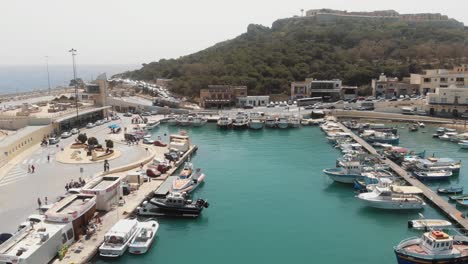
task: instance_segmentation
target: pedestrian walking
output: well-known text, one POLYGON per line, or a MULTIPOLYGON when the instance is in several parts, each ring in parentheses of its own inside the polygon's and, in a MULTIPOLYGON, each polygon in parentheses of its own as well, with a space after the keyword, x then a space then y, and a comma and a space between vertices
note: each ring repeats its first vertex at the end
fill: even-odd
POLYGON ((32 166, 28 165, 28 173, 31 173, 31 167, 32 166))
POLYGON ((143 170, 144 165, 142 164, 144 163, 140 163, 140 170, 143 170))
POLYGON ((45 203, 46 206, 48 204, 48 200, 47 195, 44 199, 45 203))
POLYGON ((67 193, 69 189, 70 188, 68 183, 66 183, 65 187, 67 193))
POLYGON ((40 198, 37 199, 38 207, 41 207, 42 203, 40 199, 40 198))
POLYGON ((35 166, 33 165, 31 165, 31 173, 34 173, 35 171, 35 166))
POLYGON ((50 162, 50 155, 47 155, 47 161, 50 162))

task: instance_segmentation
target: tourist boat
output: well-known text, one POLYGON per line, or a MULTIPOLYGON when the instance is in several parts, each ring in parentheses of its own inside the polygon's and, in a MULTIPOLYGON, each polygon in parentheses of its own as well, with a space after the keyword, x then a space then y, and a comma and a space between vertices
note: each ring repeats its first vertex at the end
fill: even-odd
POLYGON ((381 209, 396 209, 400 210, 417 209, 421 209, 425 204, 423 200, 417 195, 423 192, 419 188, 411 186, 402 186, 392 185, 389 187, 375 187, 372 192, 358 194, 360 195, 356 196, 368 206, 381 209))
POLYGON ((461 149, 468 149, 468 140, 462 140, 457 144, 459 145, 461 149))
POLYGON ((452 223, 446 220, 440 219, 418 219, 416 220, 409 220, 408 223, 408 228, 419 229, 417 230, 426 229, 438 229, 451 227, 452 223))
POLYGON ((117 222, 104 236, 104 242, 99 248, 99 252, 100 256, 113 258, 118 257, 123 255, 127 249, 132 238, 136 235, 138 228, 138 221, 134 219, 122 219, 117 222))
POLYGON ((300 119, 296 116, 292 116, 289 120, 289 127, 294 128, 299 128, 301 123, 300 119))
POLYGON ((463 193, 463 186, 459 187, 454 187, 452 186, 448 188, 438 188, 437 191, 438 193, 445 194, 459 194, 463 193))
POLYGON ((205 200, 201 199, 197 199, 196 201, 189 200, 186 193, 171 192, 164 198, 153 198, 149 201, 143 202, 142 207, 137 208, 138 214, 142 216, 180 216, 195 217, 199 215, 203 209, 209 207, 209 203, 205 200))
POLYGON ((359 161, 341 161, 340 167, 335 168, 325 169, 323 171, 326 175, 334 181, 338 182, 343 183, 353 184, 355 180, 359 178, 363 178, 362 173, 361 175, 362 170, 361 165, 359 161))
POLYGON ((417 124, 412 124, 414 125, 409 126, 409 131, 412 132, 418 131, 419 127, 417 124))
POLYGON ((265 126, 268 128, 275 128, 277 124, 276 125, 277 119, 275 117, 271 116, 267 116, 265 120, 265 126))
POLYGON ((204 180, 205 176, 205 175, 198 167, 194 173, 190 172, 190 174, 186 173, 184 173, 184 171, 180 174, 178 178, 174 179, 173 183, 172 184, 172 191, 175 192, 191 192, 197 188, 204 180))
POLYGON ((207 122, 208 121, 204 118, 199 116, 196 116, 192 117, 189 121, 190 125, 194 126, 195 127, 199 127, 205 125, 207 122))
POLYGON ((415 171, 413 172, 416 177, 421 180, 444 180, 449 178, 453 175, 452 171, 448 170, 442 170, 438 171, 415 171))
POLYGON ((156 236, 157 231, 159 227, 158 221, 151 220, 147 221, 138 223, 138 230, 136 234, 129 244, 129 253, 134 254, 144 254, 148 251, 152 244, 156 236))
POLYGON ((289 127, 289 118, 285 116, 281 116, 283 117, 279 117, 276 123, 277 123, 277 127, 281 129, 284 129, 289 127))
POLYGON ((144 129, 147 130, 151 130, 159 126, 160 125, 160 121, 150 121, 152 122, 148 122, 145 127, 144 129))
POLYGON ((262 129, 264 126, 264 122, 260 113, 251 113, 250 118, 249 124, 249 128, 256 130, 262 129))
POLYGON ((238 112, 233 122, 233 128, 237 129, 246 128, 248 127, 249 122, 249 118, 247 113, 243 112, 238 112))
POLYGON ((220 128, 229 128, 231 127, 233 122, 231 118, 228 117, 230 116, 225 115, 220 117, 217 122, 217 127, 220 128))
POLYGON ((434 264, 451 263, 468 263, 468 237, 460 235, 450 236, 446 233, 442 231, 429 231, 422 234, 421 238, 414 237, 403 240, 398 245, 394 247, 394 251, 399 264, 413 264, 430 263, 434 264))

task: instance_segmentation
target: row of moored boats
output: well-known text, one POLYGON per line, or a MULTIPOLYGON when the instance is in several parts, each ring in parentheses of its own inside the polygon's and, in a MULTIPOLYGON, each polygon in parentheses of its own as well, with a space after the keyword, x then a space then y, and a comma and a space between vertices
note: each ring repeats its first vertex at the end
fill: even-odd
POLYGON ((271 128, 279 128, 283 129, 288 128, 297 128, 301 126, 301 120, 297 115, 289 116, 284 115, 280 116, 266 116, 262 113, 257 112, 253 112, 249 114, 245 112, 238 112, 234 118, 231 118, 227 115, 221 116, 218 120, 216 125, 220 128, 230 128, 239 129, 250 128, 256 130, 263 129, 264 127, 271 128))

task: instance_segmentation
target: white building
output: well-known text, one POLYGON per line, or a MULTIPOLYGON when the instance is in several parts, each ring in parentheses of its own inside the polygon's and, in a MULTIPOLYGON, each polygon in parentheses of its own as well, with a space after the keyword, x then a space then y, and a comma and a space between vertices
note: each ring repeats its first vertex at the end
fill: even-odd
POLYGON ((238 107, 242 107, 246 105, 257 106, 265 106, 269 104, 269 96, 246 96, 244 97, 238 97, 237 100, 237 105, 238 107))
POLYGON ((122 195, 121 178, 117 176, 105 176, 101 177, 97 177, 88 183, 82 188, 81 192, 87 194, 91 194, 96 196, 96 209, 103 211, 110 211, 113 205, 117 205, 122 195))
POLYGON ((431 115, 451 117, 468 117, 468 87, 463 88, 459 88, 453 85, 447 88, 436 88, 435 93, 428 93, 426 99, 427 112, 431 115))
POLYGON ((419 85, 420 94, 434 93, 437 88, 447 88, 453 85, 460 88, 464 87, 468 87, 468 65, 463 65, 458 67, 454 67, 452 70, 446 69, 439 69, 427 70, 422 74, 411 74, 410 80, 411 84, 419 85))

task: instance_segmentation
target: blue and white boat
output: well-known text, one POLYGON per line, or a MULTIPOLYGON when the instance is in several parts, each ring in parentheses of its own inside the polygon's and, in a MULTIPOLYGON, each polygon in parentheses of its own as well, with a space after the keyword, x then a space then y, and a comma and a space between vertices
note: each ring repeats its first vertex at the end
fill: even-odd
POLYGON ((402 241, 396 246, 394 248, 397 260, 399 264, 421 264, 426 263, 439 264, 446 263, 444 264, 455 263, 468 263, 468 237, 460 235, 450 236, 446 233, 441 231, 432 231, 426 232, 420 238, 416 237, 409 238, 402 241))
POLYGON ((362 169, 361 165, 359 161, 341 161, 340 164, 341 166, 336 168, 324 169, 323 172, 329 177, 336 182, 352 184, 357 179, 361 179, 363 178, 362 173, 362 169))

